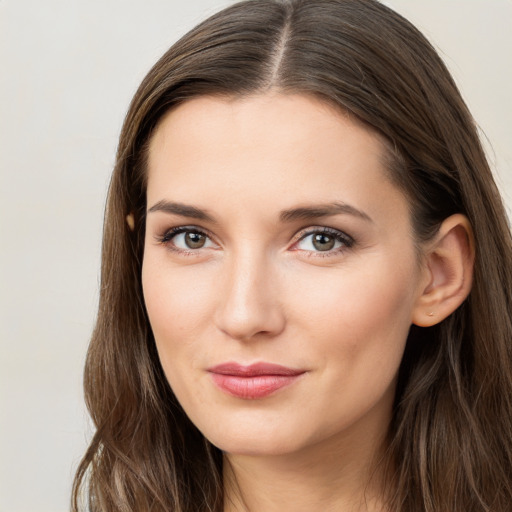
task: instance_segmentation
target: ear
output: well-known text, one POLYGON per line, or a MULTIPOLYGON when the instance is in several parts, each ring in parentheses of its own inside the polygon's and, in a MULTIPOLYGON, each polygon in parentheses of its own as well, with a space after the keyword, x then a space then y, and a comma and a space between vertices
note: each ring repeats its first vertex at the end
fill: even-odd
POLYGON ((133 212, 126 216, 126 222, 130 231, 134 231, 135 227, 135 218, 133 212))
POLYGON ((434 240, 426 249, 423 262, 425 275, 424 285, 413 311, 412 323, 424 327, 435 325, 443 320, 459 307, 469 294, 472 283, 474 259, 474 241, 471 226, 468 219, 463 214, 456 214, 447 218, 442 224, 434 240))

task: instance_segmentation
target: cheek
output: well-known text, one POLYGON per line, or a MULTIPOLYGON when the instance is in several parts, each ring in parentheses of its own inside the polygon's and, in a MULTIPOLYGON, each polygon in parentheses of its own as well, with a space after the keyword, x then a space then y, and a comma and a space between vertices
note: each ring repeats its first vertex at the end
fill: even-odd
POLYGON ((214 293, 212 276, 193 266, 174 269, 165 261, 165 256, 148 254, 145 258, 142 270, 142 282, 144 299, 153 328, 166 330, 171 329, 185 330, 185 326, 191 327, 198 324, 204 316, 209 313, 214 293), (189 321, 195 319, 194 323, 189 321))
POLYGON ((303 339, 306 332, 308 337, 300 348, 319 370, 319 379, 323 393, 315 394, 313 388, 304 400, 319 407, 315 414, 325 414, 325 424, 326 434, 333 434, 342 426, 349 426, 372 411, 385 422, 394 397, 394 385, 409 331, 413 296, 411 292, 411 276, 389 266, 378 266, 373 273, 368 269, 362 274, 354 268, 335 279, 323 282, 318 279, 308 285, 304 293, 294 301, 295 320, 297 339, 303 339))
POLYGON ((303 274, 300 279, 300 293, 291 295, 294 310, 300 312, 297 318, 315 317, 319 328, 327 327, 334 322, 344 329, 371 327, 376 324, 391 325, 405 316, 409 319, 413 304, 413 290, 414 276, 412 270, 404 271, 394 268, 392 262, 383 262, 365 265, 365 268, 350 267, 323 275, 320 271, 313 275, 303 274))
POLYGON ((211 323, 213 303, 215 299, 215 290, 212 277, 191 267, 171 271, 168 266, 153 260, 151 254, 144 262, 142 273, 142 279, 144 298, 151 326, 162 365, 170 381, 172 368, 179 364, 186 358, 187 364, 195 366, 199 364, 198 357, 203 354, 205 347, 199 348, 200 333, 204 331, 205 326, 211 323))
POLYGON ((205 404, 206 398, 202 396, 201 387, 197 383, 198 373, 190 370, 201 368, 212 346, 200 346, 199 340, 203 339, 202 333, 205 325, 211 318, 212 291, 210 286, 205 286, 204 278, 189 270, 193 267, 170 271, 167 265, 154 264, 149 256, 143 265, 142 278, 144 298, 159 358, 168 382, 184 408, 189 412, 191 404, 205 404))
POLYGON ((309 281, 303 281, 303 293, 295 295, 292 308, 298 331, 308 332, 317 355, 332 366, 334 361, 348 373, 369 371, 368 379, 376 378, 384 373, 388 379, 395 374, 400 362, 411 323, 412 312, 414 304, 414 295, 411 284, 414 280, 414 271, 410 265, 394 265, 392 261, 379 261, 372 265, 366 265, 363 273, 354 266, 326 279, 319 274, 309 281))

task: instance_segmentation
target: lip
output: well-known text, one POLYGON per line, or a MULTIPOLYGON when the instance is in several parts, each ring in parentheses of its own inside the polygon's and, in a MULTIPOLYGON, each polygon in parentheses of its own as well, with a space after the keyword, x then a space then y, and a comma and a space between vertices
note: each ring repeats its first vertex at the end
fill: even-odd
POLYGON ((305 374, 307 370, 290 368, 283 366, 265 362, 261 362, 250 365, 243 365, 233 362, 227 362, 207 369, 207 371, 211 373, 213 382, 224 392, 235 397, 248 400, 265 398, 283 388, 292 384, 305 374))

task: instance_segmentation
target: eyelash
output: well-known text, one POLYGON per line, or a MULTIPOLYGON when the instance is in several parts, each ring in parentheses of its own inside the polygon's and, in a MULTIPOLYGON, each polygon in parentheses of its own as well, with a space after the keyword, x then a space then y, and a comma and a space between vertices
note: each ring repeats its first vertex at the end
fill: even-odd
POLYGON ((167 230, 163 235, 155 237, 159 244, 165 245, 168 249, 183 255, 189 256, 194 256, 198 254, 198 249, 193 249, 187 250, 179 248, 175 246, 171 243, 174 238, 183 233, 192 233, 201 235, 205 236, 209 240, 213 240, 209 233, 202 229, 200 229, 194 226, 180 226, 167 230))
MULTIPOLYGON (((299 234, 299 239, 293 245, 295 246, 308 237, 312 235, 327 235, 330 237, 334 238, 335 242, 339 242, 342 246, 332 250, 324 251, 314 251, 302 250, 310 257, 327 257, 336 256, 353 247, 355 243, 355 240, 347 234, 341 231, 327 227, 319 227, 317 228, 308 228, 299 234)), ((297 251, 302 249, 293 249, 297 251)))
MULTIPOLYGON (((309 228, 303 231, 298 234, 298 240, 294 243, 292 247, 297 245, 309 236, 321 234, 330 236, 337 242, 343 245, 333 250, 323 251, 312 251, 301 249, 291 249, 293 250, 302 251, 310 257, 328 257, 338 255, 354 246, 355 240, 347 234, 341 231, 327 227, 319 227, 315 228, 309 228)), ((206 231, 193 226, 180 226, 167 230, 163 235, 155 237, 159 243, 166 246, 171 250, 187 256, 190 255, 197 255, 200 249, 193 249, 187 250, 176 247, 171 243, 174 238, 180 234, 185 233, 192 233, 204 236, 211 241, 212 239, 211 235, 206 231)))

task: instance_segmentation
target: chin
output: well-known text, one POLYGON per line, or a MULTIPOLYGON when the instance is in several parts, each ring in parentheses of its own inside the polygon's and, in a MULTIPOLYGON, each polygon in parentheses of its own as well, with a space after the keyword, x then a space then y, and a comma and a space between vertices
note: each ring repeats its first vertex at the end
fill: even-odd
POLYGON ((288 454, 300 450, 307 442, 303 439, 299 439, 291 433, 282 428, 270 429, 261 428, 261 422, 256 428, 246 429, 239 428, 233 429, 225 428, 220 431, 210 432, 203 431, 203 435, 215 446, 225 453, 236 455, 253 456, 276 456, 288 454))
POLYGON ((227 454, 243 456, 251 456, 255 457, 262 456, 280 456, 289 454, 298 451, 299 448, 288 442, 272 439, 264 439, 260 438, 256 439, 252 438, 247 438, 242 440, 224 440, 217 443, 210 439, 211 442, 222 451, 227 454))

